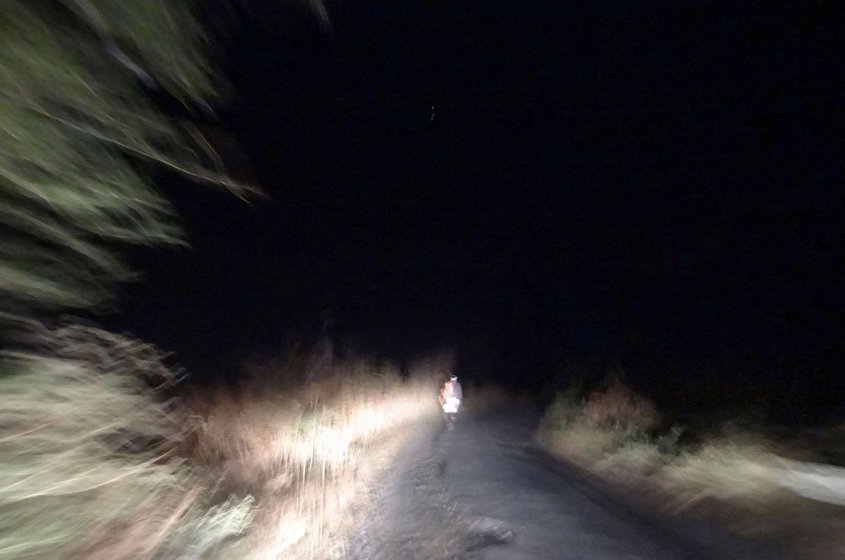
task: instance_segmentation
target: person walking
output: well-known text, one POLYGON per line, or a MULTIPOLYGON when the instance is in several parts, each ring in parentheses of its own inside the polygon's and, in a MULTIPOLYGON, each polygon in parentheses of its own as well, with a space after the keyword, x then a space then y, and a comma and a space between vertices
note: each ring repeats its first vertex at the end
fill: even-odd
POLYGON ((462 404, 463 397, 462 388, 458 380, 457 376, 453 374, 444 384, 440 391, 439 401, 443 410, 445 421, 449 430, 453 429, 457 416, 462 404))

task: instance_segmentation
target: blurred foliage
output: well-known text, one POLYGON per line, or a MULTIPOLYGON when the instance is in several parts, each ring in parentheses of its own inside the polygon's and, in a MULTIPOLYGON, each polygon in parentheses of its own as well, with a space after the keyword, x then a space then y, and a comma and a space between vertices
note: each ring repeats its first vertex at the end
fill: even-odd
POLYGON ((184 408, 160 394, 177 381, 177 375, 162 362, 164 355, 151 345, 86 326, 72 325, 49 328, 33 320, 16 320, 21 349, 0 352, 0 392, 3 396, 0 424, 0 559, 41 558, 151 558, 156 552, 164 557, 203 557, 209 548, 246 528, 251 518, 251 498, 232 500, 211 508, 196 472, 175 452, 187 436, 187 415, 184 408), (182 556, 166 551, 179 550, 182 556))
POLYGON ((578 398, 576 391, 566 391, 557 393, 554 399, 546 408, 542 419, 541 430, 545 431, 556 432, 564 431, 568 429, 580 419, 583 413, 583 405, 582 400, 578 398))
POLYGON ((589 394, 584 404, 583 413, 585 420, 592 425, 599 427, 609 427, 628 430, 639 433, 650 432, 659 425, 660 418, 651 400, 630 388, 617 377, 612 377, 606 382, 604 387, 589 394))
POLYGON ((223 474, 217 492, 237 498, 254 496, 256 517, 244 538, 221 547, 219 558, 329 558, 327 551, 337 544, 339 523, 343 523, 346 504, 360 491, 368 477, 380 472, 384 449, 416 432, 415 424, 441 421, 436 399, 439 382, 449 373, 451 360, 440 355, 420 360, 410 367, 413 373, 404 376, 397 365, 381 360, 356 355, 335 356, 321 344, 312 351, 303 350, 285 360, 257 360, 246 364, 237 386, 222 388, 197 387, 185 398, 190 420, 198 428, 191 433, 185 454, 191 463, 223 474))
POLYGON ((106 0, 6 0, 0 16, 0 170, 0 296, 23 305, 50 308, 100 306, 107 303, 113 282, 131 279, 133 274, 116 253, 115 242, 134 244, 180 244, 185 242, 170 205, 150 184, 143 171, 151 163, 199 180, 224 185, 243 194, 244 188, 227 179, 211 149, 188 123, 169 117, 151 100, 150 93, 194 110, 207 111, 216 91, 204 52, 205 38, 186 1, 148 0, 141 2, 117 2, 106 0))
MULTIPOLYGON (((119 255, 121 245, 185 244, 171 207, 149 182, 149 170, 161 168, 244 195, 251 190, 227 178, 220 161, 193 126, 161 109, 178 107, 178 114, 209 113, 217 85, 205 56, 206 38, 187 0, 6 0, 0 15, 0 304, 12 303, 11 313, 0 309, 0 323, 12 345, 0 351, 0 558, 109 559, 208 558, 252 525, 256 512, 254 495, 226 496, 218 488, 226 466, 207 461, 199 467, 184 452, 198 437, 188 409, 171 397, 178 376, 164 364, 164 356, 151 345, 85 325, 48 326, 19 310, 103 307, 108 304, 114 283, 134 277, 119 255)), ((333 432, 322 448, 331 456, 346 457, 343 437, 333 432)), ((373 412, 366 409, 351 417, 361 425, 373 426, 373 412)), ((312 0, 310 5, 326 23, 324 5, 312 0)), ((409 397, 393 407, 407 416, 409 397)), ((339 394, 363 399, 351 390, 339 394)), ((234 419, 228 416, 226 436, 234 419)), ((275 535, 278 525, 265 527, 275 535)))

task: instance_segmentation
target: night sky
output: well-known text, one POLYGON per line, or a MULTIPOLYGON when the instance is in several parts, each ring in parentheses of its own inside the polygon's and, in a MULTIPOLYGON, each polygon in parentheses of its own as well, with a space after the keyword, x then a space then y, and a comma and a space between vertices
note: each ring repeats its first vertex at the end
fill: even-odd
POLYGON ((293 334, 314 342, 329 317, 331 335, 401 361, 437 349, 455 348, 463 377, 509 380, 552 376, 569 355, 616 356, 635 380, 672 388, 679 378, 709 377, 739 388, 752 385, 788 393, 811 384, 827 393, 844 388, 843 378, 843 140, 845 117, 841 15, 815 2, 760 8, 715 2, 349 2, 330 4, 331 30, 322 29, 317 19, 275 0, 244 0, 226 13, 207 6, 222 71, 232 86, 212 136, 234 173, 259 185, 268 197, 248 205, 230 196, 168 178, 162 186, 183 214, 193 251, 144 251, 131 257, 147 271, 144 281, 124 288, 119 325, 172 351, 197 375, 234 365, 248 355, 278 353, 293 334))

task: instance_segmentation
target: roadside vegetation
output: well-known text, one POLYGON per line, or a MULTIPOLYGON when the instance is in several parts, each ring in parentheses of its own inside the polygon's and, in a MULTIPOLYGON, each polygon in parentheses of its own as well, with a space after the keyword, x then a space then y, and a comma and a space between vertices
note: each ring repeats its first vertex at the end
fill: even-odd
POLYGON ((5 350, 0 357, 0 391, 5 397, 0 415, 0 558, 138 559, 143 558, 327 558, 341 546, 344 515, 360 491, 418 423, 437 421, 436 388, 446 371, 435 369, 431 360, 404 378, 393 365, 365 359, 304 359, 293 363, 252 365, 245 373, 245 382, 236 388, 199 390, 180 386, 178 373, 166 364, 166 357, 153 346, 89 326, 72 324, 51 328, 29 320, 18 328, 16 350, 5 350))
POLYGON ((818 560, 841 559, 845 544, 845 464, 832 462, 845 444, 845 433, 841 426, 822 430, 787 430, 741 421, 726 421, 689 427, 664 420, 651 400, 630 388, 618 374, 590 387, 576 386, 559 393, 547 408, 537 435, 538 443, 551 454, 586 471, 638 503, 669 513, 707 517, 746 537, 782 540, 800 557, 818 560))
MULTIPOLYGON (((229 177, 219 157, 191 122, 196 116, 209 124, 220 83, 207 56, 208 38, 188 1, 7 0, 0 15, 0 294, 0 559, 87 559, 327 558, 340 541, 336 536, 351 500, 416 423, 437 419, 436 390, 446 364, 430 360, 403 377, 394 365, 370 359, 310 355, 278 364, 251 365, 238 386, 214 389, 189 387, 168 356, 152 345, 63 315, 68 312, 103 313, 114 305, 114 287, 139 275, 121 259, 121 249, 134 245, 185 245, 185 238, 173 210, 150 177, 170 173, 247 197, 255 191, 229 177)), ((326 11, 318 0, 307 2, 327 25, 326 11)))
POLYGON ((339 359, 323 354, 305 355, 283 362, 252 363, 244 369, 244 382, 237 388, 193 389, 186 400, 195 428, 186 444, 186 452, 196 466, 211 471, 219 500, 253 503, 254 520, 242 538, 228 544, 219 551, 220 558, 328 558, 341 556, 352 509, 366 488, 417 428, 433 425, 440 420, 436 398, 438 386, 448 374, 450 360, 423 360, 403 377, 395 364, 360 357, 339 359))

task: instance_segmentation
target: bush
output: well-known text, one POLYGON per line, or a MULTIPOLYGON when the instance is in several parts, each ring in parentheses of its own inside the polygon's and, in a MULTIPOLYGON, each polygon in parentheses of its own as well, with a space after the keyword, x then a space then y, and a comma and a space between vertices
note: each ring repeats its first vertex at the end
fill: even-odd
POLYGON ((180 541, 184 547, 206 550, 219 541, 244 529, 251 512, 248 502, 231 503, 209 511, 201 481, 174 452, 186 435, 185 415, 175 401, 164 398, 163 392, 176 381, 176 375, 164 365, 161 353, 150 345, 79 324, 50 329, 30 321, 26 326, 26 349, 0 353, 0 392, 4 397, 0 416, 0 559, 37 557, 122 558, 148 558, 180 541), (214 528, 214 533, 196 533, 199 526, 214 528))
POLYGON ((640 395, 622 383, 619 379, 615 378, 610 383, 605 390, 590 393, 586 400, 583 411, 583 419, 594 427, 619 429, 643 433, 648 432, 656 428, 659 423, 659 417, 652 401, 640 395))
POLYGON ((562 431, 569 429, 581 416, 582 412, 582 406, 573 393, 558 393, 551 404, 547 407, 541 423, 541 430, 562 431))
POLYGON ((194 394, 188 404, 175 398, 178 374, 164 364, 164 355, 151 345, 88 326, 68 325, 52 328, 22 320, 20 350, 0 352, 0 521, 0 559, 53 558, 88 560, 253 558, 297 557, 303 549, 310 554, 326 544, 326 531, 358 489, 384 441, 412 422, 437 417, 435 372, 405 378, 391 364, 362 359, 327 362, 317 376, 271 366, 264 368, 258 385, 194 394))
POLYGON ((360 473, 372 471, 372 457, 378 457, 380 446, 413 422, 438 418, 436 381, 447 371, 434 371, 426 367, 414 367, 410 376, 403 377, 395 364, 362 358, 337 359, 320 351, 321 357, 305 354, 287 361, 252 362, 245 366, 242 385, 236 389, 196 392, 187 401, 198 429, 188 450, 193 461, 221 472, 222 495, 254 496, 258 514, 246 538, 227 546, 222 557, 252 558, 301 557, 329 547, 332 524, 367 477, 360 473))

